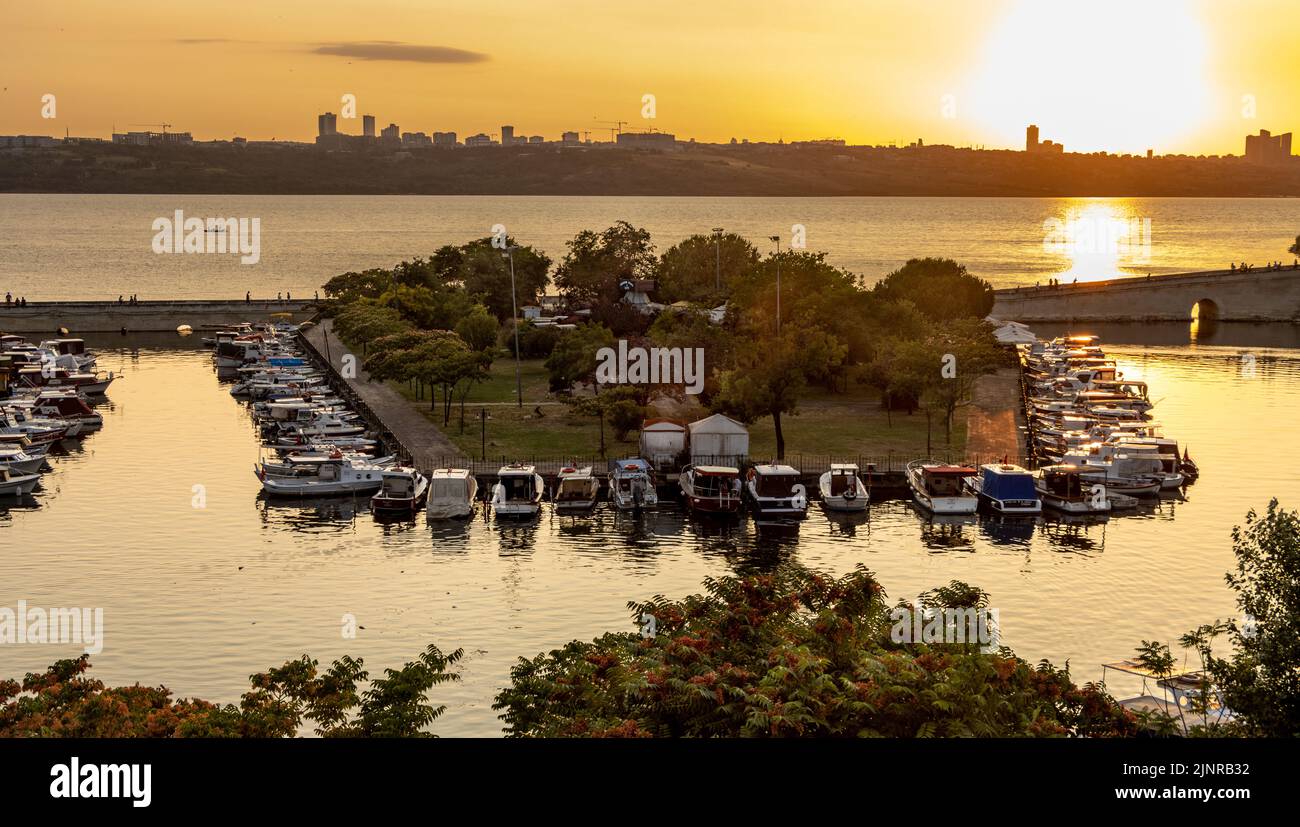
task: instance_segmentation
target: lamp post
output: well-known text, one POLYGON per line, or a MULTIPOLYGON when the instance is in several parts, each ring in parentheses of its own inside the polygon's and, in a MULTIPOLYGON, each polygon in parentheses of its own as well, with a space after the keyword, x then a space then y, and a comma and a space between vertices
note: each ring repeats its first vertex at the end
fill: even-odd
POLYGON ((780 300, 781 285, 780 268, 780 235, 774 235, 769 237, 776 245, 776 330, 778 337, 780 334, 781 321, 780 300))
POLYGON ((712 230, 715 240, 715 292, 720 293, 720 238, 725 228, 715 227, 712 230))
POLYGON ((514 345, 516 368, 516 385, 517 407, 522 409, 521 369, 520 362, 519 331, 515 274, 513 262, 513 252, 518 249, 518 245, 509 245, 503 249, 503 255, 509 260, 512 294, 512 311, 514 330, 514 345))

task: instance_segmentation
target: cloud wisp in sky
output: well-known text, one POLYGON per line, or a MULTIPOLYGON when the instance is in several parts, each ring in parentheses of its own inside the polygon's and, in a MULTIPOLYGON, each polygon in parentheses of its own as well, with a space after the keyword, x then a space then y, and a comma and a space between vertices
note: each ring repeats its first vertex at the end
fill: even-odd
POLYGON ((486 54, 451 47, 418 45, 394 41, 342 42, 320 44, 311 50, 317 54, 352 58, 369 61, 394 61, 442 64, 476 63, 486 61, 490 58, 486 54))

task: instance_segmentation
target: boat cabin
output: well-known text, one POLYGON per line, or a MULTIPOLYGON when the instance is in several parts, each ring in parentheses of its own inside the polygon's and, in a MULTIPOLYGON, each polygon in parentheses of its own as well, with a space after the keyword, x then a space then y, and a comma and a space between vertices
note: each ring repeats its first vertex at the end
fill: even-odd
POLYGON ((985 496, 1011 507, 1030 507, 1039 499, 1031 473, 1018 465, 1010 464, 986 464, 981 467, 982 476, 980 490, 985 496))
POLYGON ((792 467, 784 465, 757 465, 752 468, 750 478, 753 483, 754 493, 760 497, 789 497, 793 489, 799 482, 798 472, 792 467))
POLYGON ((964 487, 964 478, 975 474, 977 469, 967 466, 939 465, 922 467, 921 472, 922 481, 928 494, 934 497, 957 497, 962 496, 964 487))
POLYGON ((830 464, 829 495, 838 497, 842 496, 847 492, 857 492, 857 476, 860 468, 855 464, 830 464))

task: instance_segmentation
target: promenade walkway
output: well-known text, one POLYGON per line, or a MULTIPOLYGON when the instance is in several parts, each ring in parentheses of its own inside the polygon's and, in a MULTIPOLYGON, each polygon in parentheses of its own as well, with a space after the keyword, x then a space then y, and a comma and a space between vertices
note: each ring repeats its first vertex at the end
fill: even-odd
POLYGON ((975 386, 967 421, 968 432, 966 446, 967 455, 986 462, 998 461, 1005 456, 1010 462, 1024 464, 1026 455, 1026 448, 1019 407, 1020 391, 1018 368, 1003 368, 992 374, 980 377, 975 386))
MULTIPOLYGON (((387 383, 372 381, 362 367, 360 354, 357 354, 356 379, 344 379, 356 395, 364 402, 370 413, 410 456, 415 465, 422 470, 430 470, 435 461, 445 462, 452 458, 464 458, 456 446, 415 406, 387 383)), ((349 352, 332 330, 332 319, 323 319, 321 323, 308 329, 304 335, 308 342, 323 357, 327 356, 333 368, 341 374, 343 356, 349 352)))

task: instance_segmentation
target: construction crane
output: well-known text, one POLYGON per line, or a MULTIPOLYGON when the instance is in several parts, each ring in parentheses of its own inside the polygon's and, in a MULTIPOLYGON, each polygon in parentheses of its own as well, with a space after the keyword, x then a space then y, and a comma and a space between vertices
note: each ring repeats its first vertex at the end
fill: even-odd
POLYGON ((628 122, 619 120, 620 121, 598 121, 596 122, 609 128, 611 135, 611 143, 616 143, 616 133, 621 134, 623 127, 629 124, 628 122))
POLYGON ((167 129, 173 125, 169 123, 134 123, 129 125, 137 126, 158 127, 162 127, 162 134, 166 134, 167 129))

